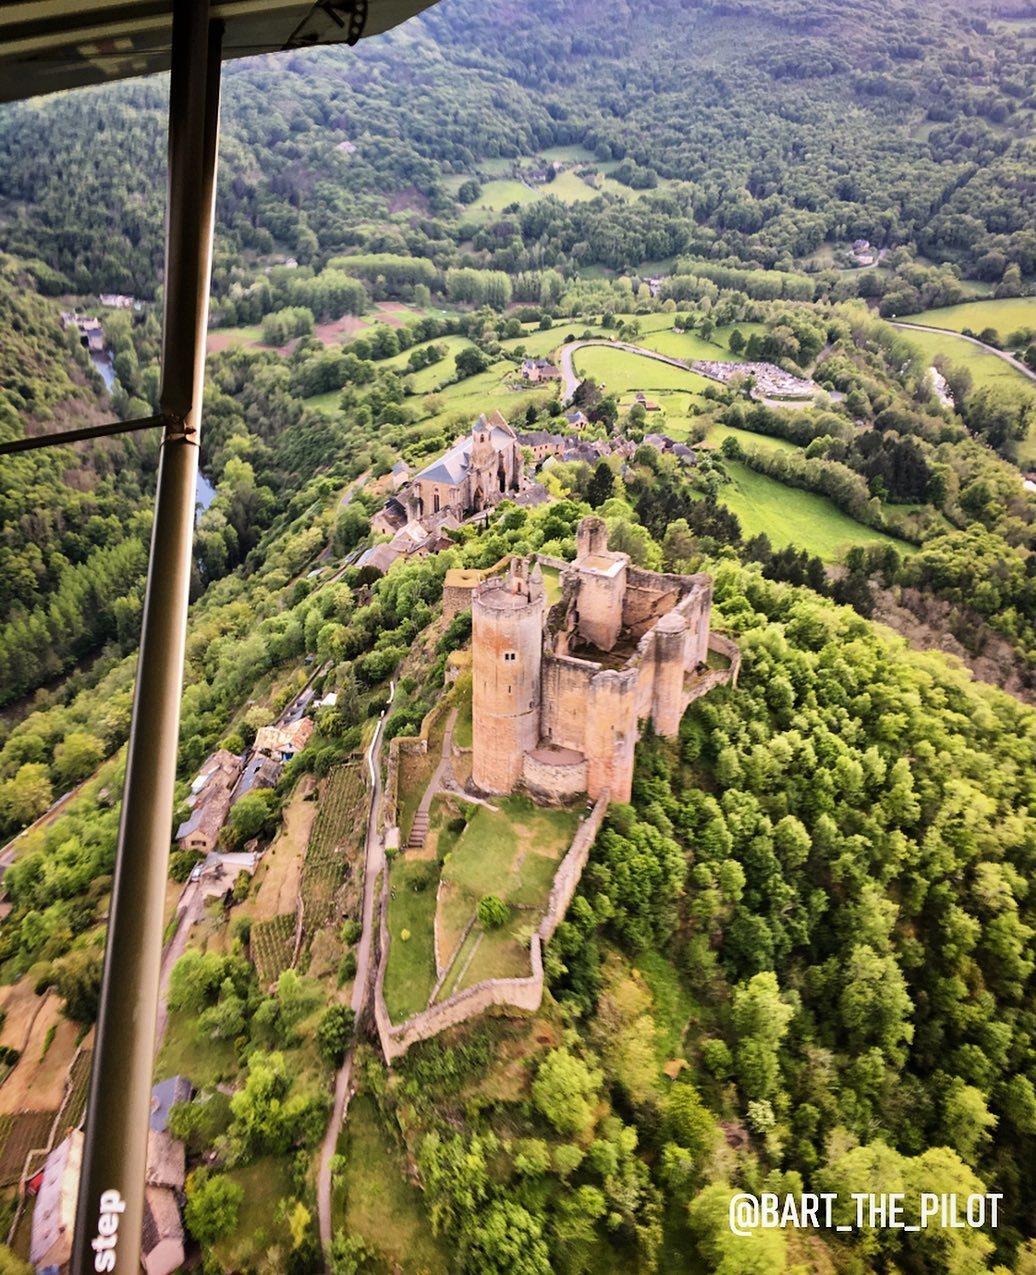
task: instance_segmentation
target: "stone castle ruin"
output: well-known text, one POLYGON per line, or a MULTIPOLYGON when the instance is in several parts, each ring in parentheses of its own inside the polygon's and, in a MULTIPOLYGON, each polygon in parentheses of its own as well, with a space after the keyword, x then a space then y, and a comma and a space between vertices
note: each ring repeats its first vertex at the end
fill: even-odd
POLYGON ((593 802, 604 794, 621 803, 631 798, 635 746, 641 720, 650 720, 657 734, 674 738, 687 705, 714 686, 736 679, 737 651, 731 642, 710 634, 712 583, 710 576, 663 574, 636 568, 625 554, 608 551, 605 521, 591 515, 580 522, 574 563, 548 561, 560 573, 561 599, 548 609, 541 560, 514 559, 506 575, 482 581, 472 592, 473 786, 486 793, 506 794, 520 786, 543 800, 562 800, 585 792, 593 802), (726 657, 728 668, 710 671, 707 661, 710 648, 726 657))

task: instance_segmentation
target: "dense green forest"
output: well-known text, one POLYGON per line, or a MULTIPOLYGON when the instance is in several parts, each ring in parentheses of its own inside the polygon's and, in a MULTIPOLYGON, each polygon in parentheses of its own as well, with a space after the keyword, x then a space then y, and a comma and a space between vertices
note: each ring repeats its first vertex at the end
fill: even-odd
MULTIPOLYGON (((677 255, 790 267, 832 241, 865 238, 886 249, 904 246, 1000 285, 1014 265, 1027 276, 1036 264, 1031 182, 1034 74, 1023 32, 992 21, 991 11, 933 0, 918 5, 753 3, 707 0, 592 6, 548 0, 498 11, 473 0, 436 7, 400 31, 349 53, 317 51, 227 68, 216 295, 222 295, 253 257, 278 249, 305 263, 350 250, 403 251, 446 267, 470 259, 508 270, 600 264, 620 269, 677 255), (480 182, 507 172, 497 161, 536 155, 552 147, 572 148, 588 162, 607 165, 613 181, 599 199, 571 204, 547 198, 486 224, 458 201, 452 173, 473 179, 472 205, 480 182)), ((48 263, 50 288, 153 295, 161 265, 164 88, 157 84, 132 84, 0 111, 0 198, 9 250, 48 263), (80 178, 70 188, 62 176, 72 155, 80 178)))

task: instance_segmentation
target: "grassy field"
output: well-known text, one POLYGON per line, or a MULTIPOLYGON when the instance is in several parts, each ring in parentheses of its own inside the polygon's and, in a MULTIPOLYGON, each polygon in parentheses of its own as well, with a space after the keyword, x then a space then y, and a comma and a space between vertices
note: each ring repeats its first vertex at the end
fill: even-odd
POLYGON ((589 185, 573 171, 567 170, 558 174, 555 179, 543 188, 544 194, 551 195, 567 204, 588 201, 598 197, 599 192, 589 185))
POLYGON ((786 451, 799 452, 803 449, 788 440, 756 433, 716 422, 709 427, 705 440, 705 446, 718 449, 725 437, 735 437, 744 447, 752 447, 760 451, 786 451))
POLYGON ((228 1171, 227 1176, 243 1188, 244 1195, 234 1233, 214 1244, 214 1252, 224 1270, 251 1269, 255 1260, 275 1243, 287 1251, 292 1247, 287 1219, 277 1219, 277 1207, 282 1199, 293 1199, 296 1194, 291 1179, 288 1159, 269 1156, 256 1161, 248 1166, 228 1171))
POLYGON ((434 874, 434 866, 427 861, 409 861, 404 857, 392 864, 390 871, 390 895, 388 909, 388 925, 390 937, 389 957, 384 984, 385 1001, 392 1021, 399 1022, 426 1007, 436 980, 433 927, 436 902, 436 884, 428 878, 434 874), (404 941, 401 935, 408 930, 411 936, 404 941))
POLYGON ((539 200, 543 194, 543 187, 530 188, 520 181, 508 178, 488 182, 484 186, 481 194, 472 206, 472 210, 499 212, 512 204, 526 204, 539 200))
POLYGON ((902 334, 931 361, 940 355, 951 362, 968 368, 976 386, 994 385, 999 387, 1034 388, 1031 382, 1003 359, 949 332, 928 332, 910 331, 902 334))
POLYGON ((382 1268, 406 1275, 445 1275, 449 1268, 448 1254, 432 1233, 420 1190, 406 1181, 403 1157, 380 1119, 374 1100, 362 1093, 352 1100, 338 1147, 347 1160, 343 1179, 334 1191, 332 1201, 332 1232, 343 1226, 347 1234, 359 1236, 378 1251, 382 1268))
POLYGON ((826 562, 838 561, 855 544, 893 543, 903 552, 909 552, 909 546, 850 518, 825 497, 785 485, 738 462, 725 462, 732 482, 720 489, 719 499, 738 516, 745 539, 764 532, 777 550, 791 544, 817 555, 826 562))
POLYGON ((178 1075, 186 1075, 197 1089, 210 1088, 223 1081, 233 1079, 238 1073, 238 1061, 233 1042, 216 1040, 199 1032, 196 1017, 185 1011, 171 1012, 163 1041, 155 1064, 154 1077, 156 1081, 178 1075))
POLYGON ((648 394, 666 390, 683 390, 693 393, 701 393, 709 384, 707 379, 689 371, 621 350, 610 349, 603 347, 591 347, 577 352, 573 360, 574 368, 581 377, 593 377, 600 383, 606 384, 608 392, 624 396, 640 390, 648 394))
POLYGON ((480 414, 499 410, 508 418, 531 403, 544 404, 558 393, 557 382, 532 390, 515 391, 508 388, 508 382, 518 377, 515 365, 509 361, 500 361, 484 372, 442 390, 443 410, 421 423, 431 432, 440 429, 452 430, 457 418, 462 418, 468 429, 480 414))
POLYGON ((543 912, 557 866, 568 847, 579 821, 579 812, 538 807, 526 797, 510 797, 497 802, 498 810, 478 806, 444 863, 442 874, 444 885, 439 921, 444 941, 443 962, 447 962, 482 898, 493 893, 513 908, 508 922, 497 931, 484 932, 476 923, 457 952, 440 993, 440 999, 490 977, 522 977, 530 972, 527 931, 536 925, 543 912))
POLYGON ((902 316, 904 322, 914 322, 958 332, 967 327, 977 334, 988 328, 994 328, 1004 340, 1014 330, 1022 328, 1036 328, 1036 296, 1006 299, 987 299, 967 302, 958 305, 928 310, 916 315, 902 316))

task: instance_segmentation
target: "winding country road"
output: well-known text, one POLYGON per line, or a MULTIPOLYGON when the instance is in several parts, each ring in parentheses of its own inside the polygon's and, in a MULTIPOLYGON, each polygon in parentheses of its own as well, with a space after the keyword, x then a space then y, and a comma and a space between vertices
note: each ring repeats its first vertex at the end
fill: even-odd
MULTIPOLYGON (((378 829, 382 790, 379 756, 387 711, 394 699, 396 684, 393 678, 388 703, 382 711, 366 757, 371 783, 365 846, 364 887, 361 936, 357 950, 357 966, 351 1005, 358 1022, 367 1001, 371 985, 375 908, 375 884, 385 865, 384 849, 378 829)), ((317 1183, 317 1203, 321 1244, 326 1254, 331 1242, 331 1164, 351 1095, 353 1048, 350 1044, 336 1077, 332 1112, 322 1148, 317 1183)))
POLYGON ((1036 383, 1036 373, 1023 362, 1008 352, 991 345, 974 336, 970 336, 948 329, 939 328, 928 325, 888 320, 892 327, 902 330, 939 334, 968 342, 984 351, 995 355, 1009 364, 1032 382, 1036 383))
POLYGON ((574 341, 562 347, 560 363, 562 378, 562 397, 564 402, 569 402, 582 379, 574 372, 572 357, 576 352, 585 348, 598 347, 621 350, 655 360, 687 371, 691 370, 687 362, 641 347, 621 341, 597 340, 574 341))

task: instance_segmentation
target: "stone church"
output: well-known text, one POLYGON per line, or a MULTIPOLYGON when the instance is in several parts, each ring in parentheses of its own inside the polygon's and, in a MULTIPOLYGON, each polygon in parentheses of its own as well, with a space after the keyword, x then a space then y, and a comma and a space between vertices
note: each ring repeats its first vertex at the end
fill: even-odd
POLYGON ((593 801, 607 792, 611 801, 630 801, 635 749, 642 721, 650 719, 657 734, 675 737, 687 705, 714 687, 735 682, 740 658, 734 642, 710 632, 712 580, 706 573, 689 576, 651 572, 632 565, 627 554, 608 551, 605 521, 593 516, 584 518, 578 527, 576 560, 572 563, 546 558, 512 560, 507 574, 483 580, 472 592, 473 787, 485 793, 508 793, 520 786, 539 799, 562 800, 586 793, 593 801), (548 609, 542 568, 558 572, 562 597, 548 609))
POLYGON ((494 505, 525 490, 527 485, 520 445, 515 432, 498 411, 487 416, 481 414, 471 431, 444 454, 416 475, 405 495, 407 511, 411 519, 428 521, 437 514, 449 512, 461 519, 494 505))

